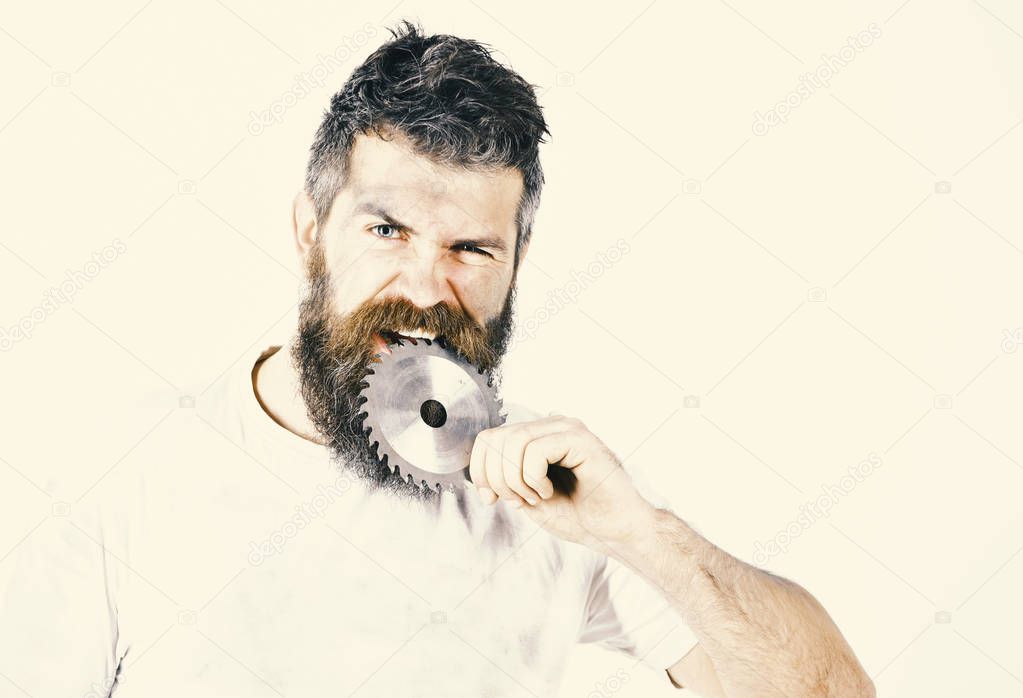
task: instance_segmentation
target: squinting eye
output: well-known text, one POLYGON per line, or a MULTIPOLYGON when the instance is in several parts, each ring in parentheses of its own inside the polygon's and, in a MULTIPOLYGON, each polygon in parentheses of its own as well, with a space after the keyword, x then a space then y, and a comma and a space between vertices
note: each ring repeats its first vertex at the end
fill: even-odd
POLYGON ((379 224, 372 227, 372 230, 376 231, 381 228, 386 229, 393 231, 396 235, 383 235, 377 232, 377 236, 383 239, 395 239, 399 230, 395 226, 388 224, 379 224))
POLYGON ((492 257, 491 254, 483 250, 468 243, 464 243, 456 246, 456 250, 471 252, 475 254, 488 257, 492 257))

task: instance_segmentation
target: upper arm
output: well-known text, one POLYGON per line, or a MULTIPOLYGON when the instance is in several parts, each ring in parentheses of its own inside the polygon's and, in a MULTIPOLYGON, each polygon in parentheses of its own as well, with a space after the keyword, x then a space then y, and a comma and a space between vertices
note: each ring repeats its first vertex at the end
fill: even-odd
POLYGON ((722 688, 712 661, 703 648, 702 644, 698 643, 683 657, 666 670, 670 679, 677 687, 690 689, 703 698, 727 698, 722 688))

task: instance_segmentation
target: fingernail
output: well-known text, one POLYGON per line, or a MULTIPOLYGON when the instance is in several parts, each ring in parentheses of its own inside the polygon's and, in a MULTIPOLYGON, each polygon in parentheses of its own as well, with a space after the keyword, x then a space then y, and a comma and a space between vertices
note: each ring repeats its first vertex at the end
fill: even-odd
POLYGON ((531 505, 536 505, 537 501, 535 497, 529 496, 530 497, 526 497, 526 501, 531 505))

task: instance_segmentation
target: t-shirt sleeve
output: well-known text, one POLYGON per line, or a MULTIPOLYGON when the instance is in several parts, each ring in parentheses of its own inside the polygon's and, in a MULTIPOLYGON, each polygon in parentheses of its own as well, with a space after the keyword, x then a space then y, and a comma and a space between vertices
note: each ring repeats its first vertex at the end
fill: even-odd
POLYGON ((65 516, 58 508, 54 516, 44 521, 27 535, 0 565, 0 670, 7 680, 0 680, 0 697, 13 685, 19 687, 11 695, 30 695, 34 697, 106 695, 115 679, 117 631, 116 594, 122 575, 103 544, 103 526, 97 527, 98 517, 65 516))
POLYGON ((605 648, 621 652, 657 671, 665 670, 674 664, 698 643, 698 638, 686 624, 657 587, 614 558, 600 555, 590 586, 582 629, 578 641, 582 643, 595 643, 605 648))

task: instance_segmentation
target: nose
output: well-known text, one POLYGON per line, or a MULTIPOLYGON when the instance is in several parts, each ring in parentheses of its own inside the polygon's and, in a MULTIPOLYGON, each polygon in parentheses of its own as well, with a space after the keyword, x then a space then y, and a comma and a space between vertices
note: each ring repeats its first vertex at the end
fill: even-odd
POLYGON ((410 257, 403 265, 396 286, 396 291, 421 308, 428 308, 442 301, 457 306, 458 300, 453 293, 443 266, 443 262, 434 255, 420 254, 410 257))

